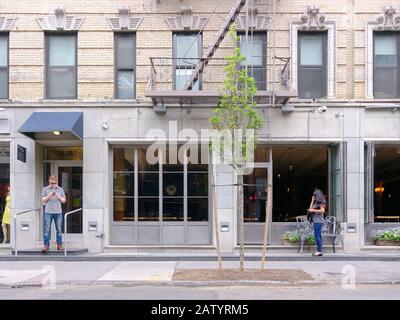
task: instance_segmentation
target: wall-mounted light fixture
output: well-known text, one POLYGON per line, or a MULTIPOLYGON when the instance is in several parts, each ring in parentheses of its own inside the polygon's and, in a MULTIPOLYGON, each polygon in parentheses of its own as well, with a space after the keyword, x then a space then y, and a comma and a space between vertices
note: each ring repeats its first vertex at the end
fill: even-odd
POLYGON ((310 111, 310 112, 314 112, 318 111, 318 113, 325 113, 327 110, 328 109, 326 105, 325 104, 319 107, 317 107, 310 111))
POLYGON ((102 122, 102 128, 105 130, 109 129, 108 128, 108 123, 106 122, 102 122))
POLYGON ((59 131, 53 131, 53 134, 57 136, 61 135, 61 132, 59 131))

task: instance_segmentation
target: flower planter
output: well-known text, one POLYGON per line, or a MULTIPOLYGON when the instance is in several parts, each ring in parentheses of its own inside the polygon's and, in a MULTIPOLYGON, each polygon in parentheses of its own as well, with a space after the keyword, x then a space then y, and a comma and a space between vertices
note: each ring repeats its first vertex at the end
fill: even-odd
POLYGON ((400 241, 396 241, 382 240, 376 240, 376 242, 375 242, 377 246, 400 246, 400 241))

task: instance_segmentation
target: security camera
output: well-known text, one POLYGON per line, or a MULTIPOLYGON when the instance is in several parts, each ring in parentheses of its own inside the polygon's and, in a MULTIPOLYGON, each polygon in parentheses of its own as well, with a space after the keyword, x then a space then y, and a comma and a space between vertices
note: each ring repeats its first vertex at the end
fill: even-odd
POLYGON ((325 105, 323 105, 317 109, 319 113, 325 113, 327 110, 327 106, 325 105))

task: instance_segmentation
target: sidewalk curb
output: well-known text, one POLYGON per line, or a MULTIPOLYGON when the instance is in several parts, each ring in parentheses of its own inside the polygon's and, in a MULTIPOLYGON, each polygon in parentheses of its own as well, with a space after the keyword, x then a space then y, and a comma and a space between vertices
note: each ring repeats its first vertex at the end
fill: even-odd
MULTIPOLYGON (((147 262, 156 261, 217 261, 217 256, 134 256, 66 256, 68 257, 60 256, 38 256, 40 255, 33 256, 29 255, 19 256, 13 256, 9 255, 5 256, 0 256, 0 262, 3 261, 73 261, 77 262, 82 261, 92 262, 111 261, 149 261, 147 262)), ((271 256, 266 258, 266 262, 271 261, 315 261, 319 262, 330 261, 400 261, 400 255, 394 256, 325 256, 321 257, 301 256, 271 256)), ((226 256, 221 258, 224 261, 239 261, 239 256, 226 256)), ((250 256, 245 257, 245 261, 259 261, 262 259, 257 256, 250 256)))
MULTIPOLYGON (((90 285, 97 286, 115 286, 124 287, 147 286, 168 286, 191 287, 221 287, 244 286, 272 286, 277 287, 281 286, 288 287, 328 286, 342 285, 340 281, 321 281, 320 280, 314 281, 296 281, 292 282, 288 281, 267 281, 249 280, 233 281, 229 280, 213 281, 181 281, 183 280, 175 281, 104 281, 92 280, 88 281, 80 280, 64 280, 55 283, 55 285, 67 285, 86 286, 90 285)), ((42 282, 23 282, 25 283, 7 284, 0 284, 0 289, 30 288, 42 287, 42 282)), ((356 282, 355 285, 400 285, 400 280, 381 280, 377 281, 368 281, 356 282)))

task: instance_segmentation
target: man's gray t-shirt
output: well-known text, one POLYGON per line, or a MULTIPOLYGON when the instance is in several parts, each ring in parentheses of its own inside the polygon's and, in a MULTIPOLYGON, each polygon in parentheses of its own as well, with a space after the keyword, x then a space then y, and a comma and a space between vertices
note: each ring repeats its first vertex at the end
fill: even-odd
MULTIPOLYGON (((61 202, 58 198, 54 197, 47 202, 45 206, 45 213, 60 214, 62 213, 61 202)), ((48 195, 53 192, 57 193, 61 197, 65 198, 65 194, 63 189, 59 186, 52 188, 49 186, 47 186, 42 189, 41 194, 42 198, 47 196, 48 195)))

